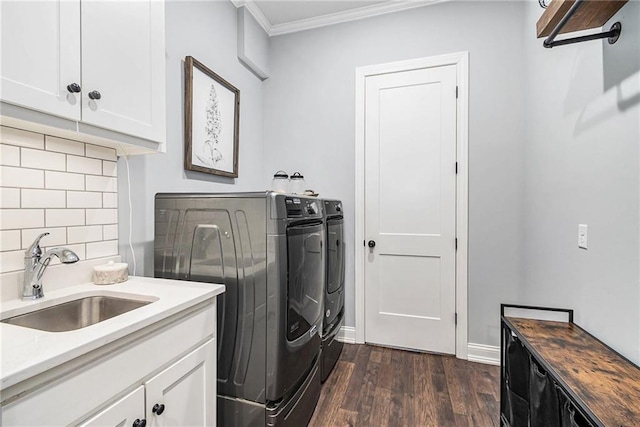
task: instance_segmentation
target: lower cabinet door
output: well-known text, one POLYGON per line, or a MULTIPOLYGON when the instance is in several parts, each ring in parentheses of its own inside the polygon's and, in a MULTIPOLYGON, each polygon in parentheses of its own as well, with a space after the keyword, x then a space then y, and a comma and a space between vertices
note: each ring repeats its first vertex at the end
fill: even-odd
POLYGON ((144 402, 145 395, 143 386, 139 386, 135 390, 114 403, 87 421, 79 425, 81 427, 88 427, 92 426, 96 427, 115 426, 132 426, 136 425, 136 420, 139 420, 137 425, 141 425, 144 418, 144 402))
POLYGON ((215 426, 216 380, 216 351, 215 340, 212 339, 172 365, 151 379, 146 384, 146 404, 147 426, 215 426))

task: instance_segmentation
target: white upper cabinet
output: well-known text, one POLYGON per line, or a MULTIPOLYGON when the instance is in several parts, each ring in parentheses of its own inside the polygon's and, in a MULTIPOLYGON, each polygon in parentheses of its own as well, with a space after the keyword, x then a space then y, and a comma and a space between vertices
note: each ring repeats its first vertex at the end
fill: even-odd
POLYGON ((0 53, 0 99, 7 102, 34 109, 73 120, 80 120, 80 93, 70 93, 66 85, 81 84, 80 51, 80 1, 0 1, 0 34, 1 40, 0 53))
POLYGON ((112 131, 160 143, 165 142, 165 73, 164 2, 156 0, 119 1, 115 0, 44 0, 40 1, 0 1, 1 30, 0 97, 2 101, 112 131))
POLYGON ((83 1, 81 13, 82 19, 82 75, 83 87, 82 122, 156 141, 164 140, 165 128, 165 73, 164 2, 155 0, 135 1, 83 1), (99 100, 90 99, 97 93, 101 94, 99 100))

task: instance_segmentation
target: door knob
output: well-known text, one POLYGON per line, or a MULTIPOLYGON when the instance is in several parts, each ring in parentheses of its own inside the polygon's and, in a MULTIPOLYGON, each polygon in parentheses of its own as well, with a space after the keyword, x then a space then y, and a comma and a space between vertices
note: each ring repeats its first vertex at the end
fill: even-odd
POLYGON ((68 85, 67 84, 67 88, 68 92, 73 93, 77 93, 81 92, 81 86, 76 83, 72 83, 68 85))
POLYGON ((161 415, 164 411, 165 409, 165 405, 163 404, 155 404, 152 409, 152 412, 157 415, 161 415))
POLYGON ((370 248, 374 248, 376 246, 376 242, 372 240, 369 240, 368 243, 368 247, 370 248))
POLYGON ((89 92, 88 97, 93 100, 97 100, 101 99, 101 95, 99 91, 96 90, 89 92))

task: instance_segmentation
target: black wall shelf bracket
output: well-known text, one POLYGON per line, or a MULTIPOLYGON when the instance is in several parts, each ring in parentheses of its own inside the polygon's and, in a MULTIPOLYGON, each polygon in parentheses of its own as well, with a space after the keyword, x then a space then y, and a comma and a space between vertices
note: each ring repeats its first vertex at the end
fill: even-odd
POLYGON ((622 26, 620 22, 615 22, 612 26, 609 31, 589 35, 570 38, 559 40, 555 40, 562 29, 572 17, 584 2, 586 0, 576 0, 569 10, 550 34, 547 39, 544 40, 543 45, 546 48, 571 44, 587 41, 607 38, 610 45, 616 43, 621 33, 622 26))

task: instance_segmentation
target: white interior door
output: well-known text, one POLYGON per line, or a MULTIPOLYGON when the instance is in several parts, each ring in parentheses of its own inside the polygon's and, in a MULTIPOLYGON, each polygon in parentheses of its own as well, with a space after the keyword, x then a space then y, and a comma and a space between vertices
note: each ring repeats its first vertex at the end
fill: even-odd
POLYGON ((368 241, 375 242, 375 246, 368 248, 365 265, 365 341, 383 345, 449 354, 455 353, 455 306, 456 146, 456 66, 449 65, 369 76, 365 83, 365 234, 368 241))

